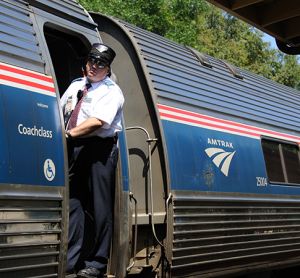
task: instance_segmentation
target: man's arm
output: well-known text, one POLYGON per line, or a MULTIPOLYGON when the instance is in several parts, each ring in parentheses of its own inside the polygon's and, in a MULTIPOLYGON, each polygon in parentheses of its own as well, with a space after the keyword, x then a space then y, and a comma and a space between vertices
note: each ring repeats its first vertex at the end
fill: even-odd
POLYGON ((96 118, 92 117, 86 120, 79 125, 75 127, 68 131, 68 133, 70 136, 75 138, 87 135, 91 133, 102 126, 103 125, 102 121, 96 118))

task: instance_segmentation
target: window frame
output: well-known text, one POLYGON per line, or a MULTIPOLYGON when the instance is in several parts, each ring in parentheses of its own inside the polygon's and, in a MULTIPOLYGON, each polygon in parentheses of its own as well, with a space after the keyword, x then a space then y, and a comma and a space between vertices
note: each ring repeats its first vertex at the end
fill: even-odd
POLYGON ((261 136, 261 146, 265 164, 266 173, 268 180, 269 184, 275 184, 287 186, 300 186, 300 178, 298 183, 289 182, 288 173, 286 166, 287 162, 285 160, 283 145, 285 145, 292 146, 297 148, 297 152, 298 162, 300 166, 300 146, 298 143, 291 141, 265 136, 261 136), (278 143, 278 147, 280 159, 281 167, 283 174, 284 182, 274 181, 270 179, 270 174, 268 170, 267 163, 270 163, 268 162, 267 162, 265 154, 263 145, 263 141, 266 141, 274 143, 278 143))

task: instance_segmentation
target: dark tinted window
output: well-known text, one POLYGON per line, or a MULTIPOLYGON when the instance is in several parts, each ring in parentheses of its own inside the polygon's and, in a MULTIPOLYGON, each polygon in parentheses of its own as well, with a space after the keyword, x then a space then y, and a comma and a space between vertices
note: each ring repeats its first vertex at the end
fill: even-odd
POLYGON ((295 144, 276 141, 271 140, 267 139, 262 139, 262 145, 266 166, 268 177, 270 182, 275 182, 291 184, 300 184, 300 170, 299 147, 295 144))
POLYGON ((265 161, 269 180, 275 182, 284 182, 285 180, 284 178, 283 167, 280 155, 279 144, 275 142, 272 141, 262 140, 262 144, 265 161))
POLYGON ((284 144, 285 145, 282 145, 284 160, 285 165, 287 174, 287 179, 289 183, 300 183, 300 168, 299 153, 299 149, 297 146, 284 144))

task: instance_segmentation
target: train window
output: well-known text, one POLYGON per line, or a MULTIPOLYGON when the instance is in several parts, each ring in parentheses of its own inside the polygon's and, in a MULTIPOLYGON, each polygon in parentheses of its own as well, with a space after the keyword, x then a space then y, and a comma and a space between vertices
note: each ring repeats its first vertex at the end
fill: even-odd
POLYGON ((262 139, 262 147, 265 160, 268 177, 270 182, 278 183, 293 184, 300 184, 300 153, 299 148, 297 144, 283 142, 272 140, 266 139, 262 139))

